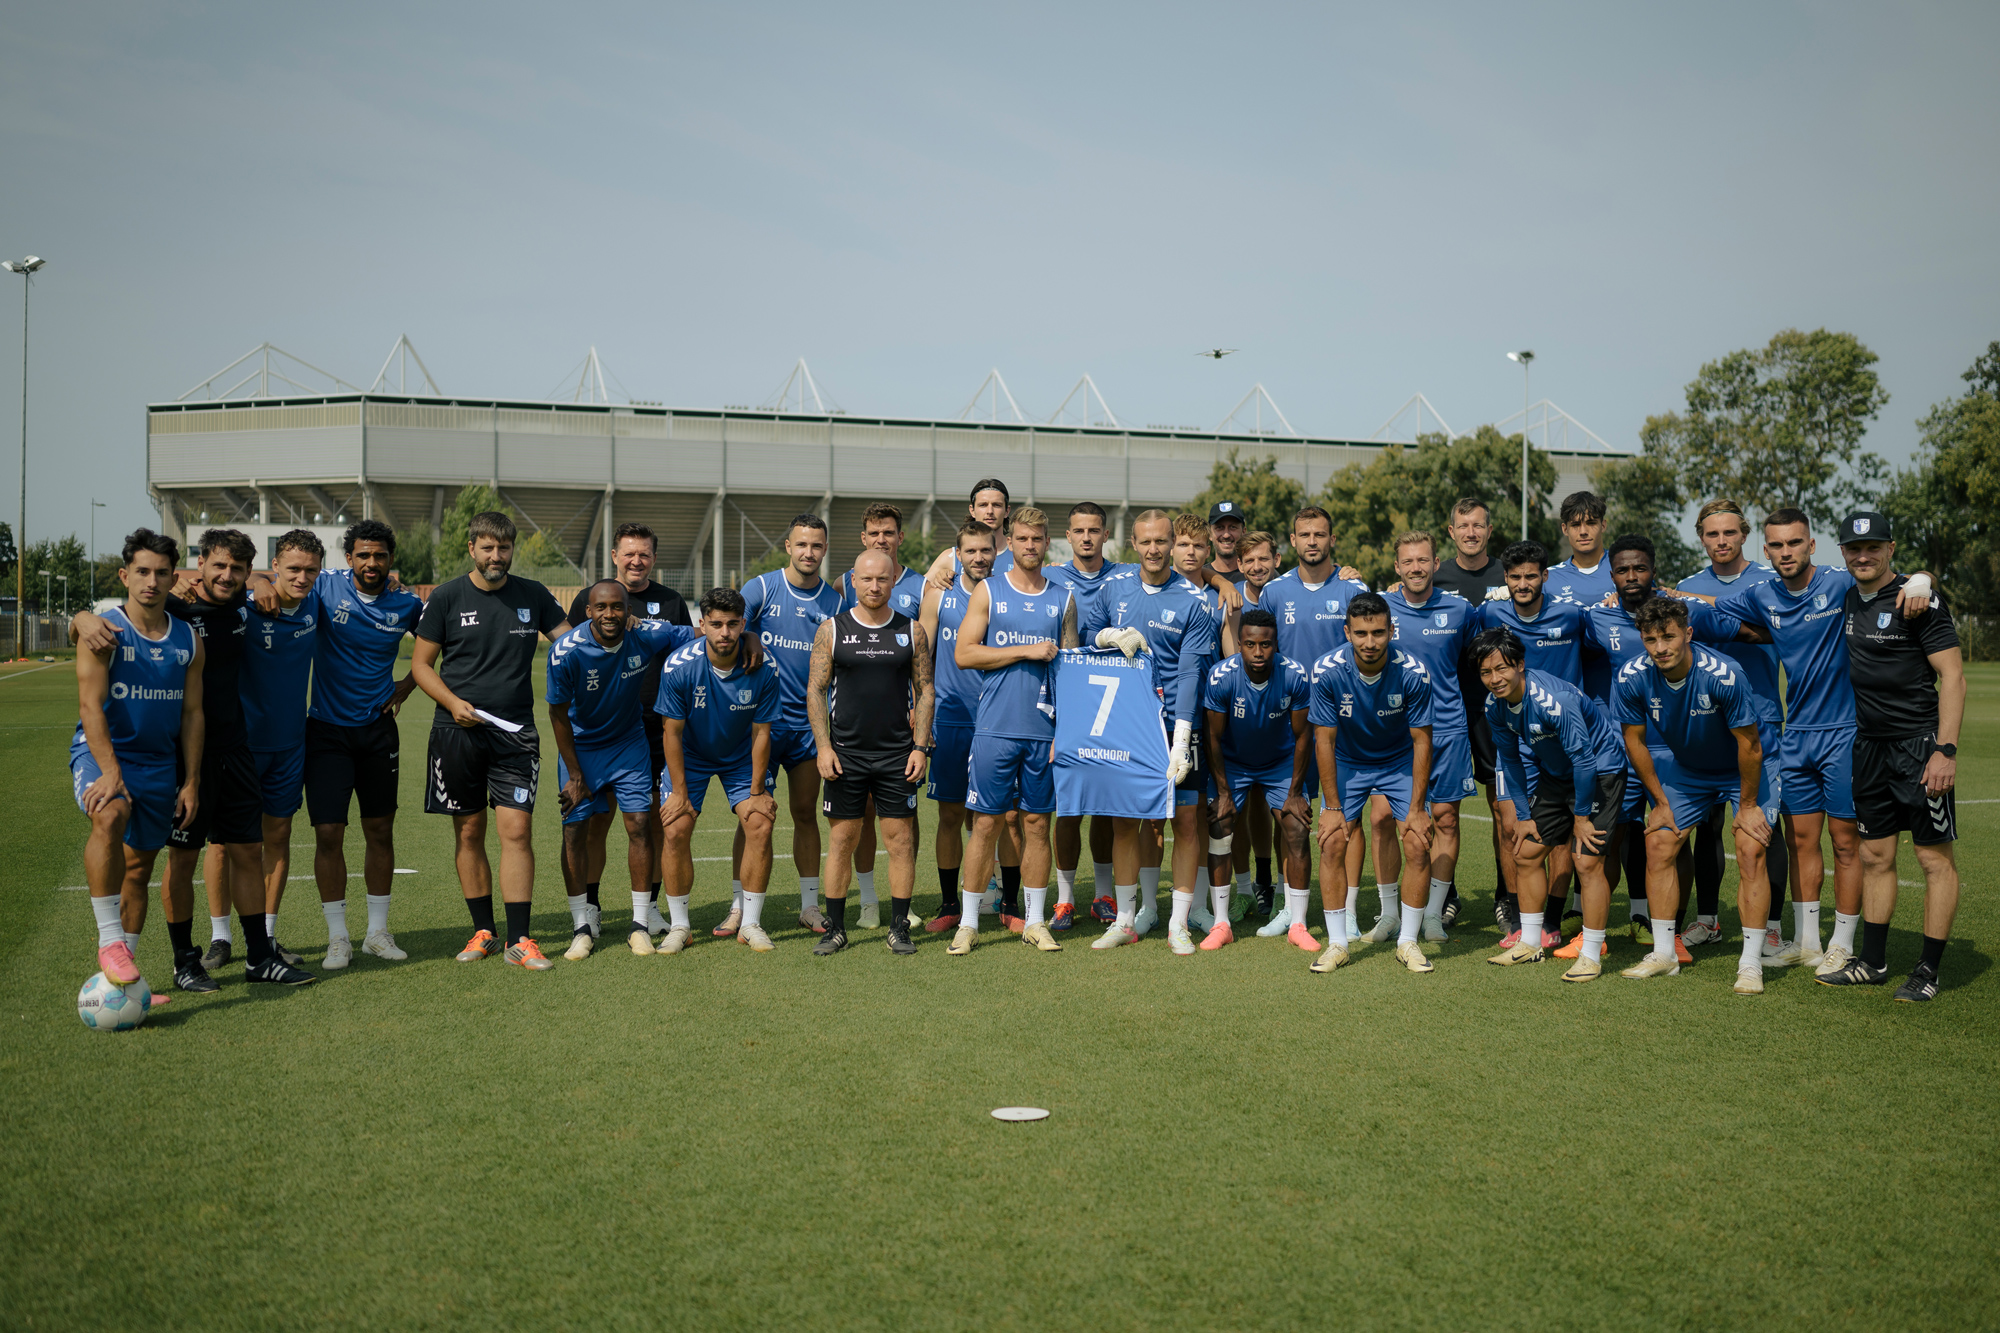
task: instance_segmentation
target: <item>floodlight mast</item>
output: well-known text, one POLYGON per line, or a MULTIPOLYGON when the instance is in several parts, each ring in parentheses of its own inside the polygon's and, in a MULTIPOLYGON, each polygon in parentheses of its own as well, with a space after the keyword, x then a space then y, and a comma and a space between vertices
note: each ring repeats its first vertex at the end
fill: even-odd
POLYGON ((23 314, 23 371, 19 516, 15 533, 17 582, 16 615, 16 657, 25 659, 25 525, 27 470, 27 419, 29 300, 32 274, 44 266, 46 261, 36 255, 28 255, 22 259, 0 262, 0 270, 18 273, 24 277, 23 314))
POLYGON ((1529 439, 1528 435, 1530 394, 1530 367, 1536 355, 1532 350, 1524 350, 1507 353, 1507 358, 1520 364, 1524 372, 1524 402, 1523 415, 1520 494, 1521 512, 1521 540, 1527 540, 1529 532, 1528 504, 1529 468, 1529 439))

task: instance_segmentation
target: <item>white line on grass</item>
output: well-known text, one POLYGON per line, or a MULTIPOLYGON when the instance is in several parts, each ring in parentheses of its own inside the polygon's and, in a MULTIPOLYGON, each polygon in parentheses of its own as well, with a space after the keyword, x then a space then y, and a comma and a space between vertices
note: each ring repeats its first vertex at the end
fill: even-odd
MULTIPOLYGON (((58 886, 57 891, 69 892, 74 891, 88 891, 89 886, 58 886)), ((405 868, 393 868, 393 875, 413 875, 419 873, 415 869, 405 868)), ((288 882, 302 881, 316 879, 315 875, 288 875, 288 882)), ((346 876, 349 880, 364 878, 364 872, 351 872, 346 876)), ((192 880, 193 884, 205 885, 205 879, 192 880)), ((159 881, 153 881, 148 888, 159 888, 159 881)))
POLYGON ((0 683, 23 676, 50 669, 62 663, 51 663, 16 672, 0 675, 0 683))

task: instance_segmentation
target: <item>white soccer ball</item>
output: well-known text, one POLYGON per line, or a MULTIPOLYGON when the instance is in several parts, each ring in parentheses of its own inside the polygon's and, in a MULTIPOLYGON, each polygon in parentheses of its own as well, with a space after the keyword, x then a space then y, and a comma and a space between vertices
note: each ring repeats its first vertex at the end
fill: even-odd
POLYGON ((98 1031, 127 1031, 138 1028, 145 1022, 151 1002, 150 988, 143 978, 121 988, 101 971, 89 978, 78 993, 77 1006, 79 1017, 87 1028, 98 1031))

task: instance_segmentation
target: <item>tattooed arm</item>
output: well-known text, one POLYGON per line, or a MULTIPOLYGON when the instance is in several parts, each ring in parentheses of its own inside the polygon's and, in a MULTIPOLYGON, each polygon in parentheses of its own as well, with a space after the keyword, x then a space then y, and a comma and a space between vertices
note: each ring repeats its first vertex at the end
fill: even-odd
POLYGON ((811 654, 806 699, 808 716, 815 738, 818 766, 823 780, 833 780, 840 775, 841 769, 832 745, 828 697, 831 681, 835 627, 832 619, 819 623, 811 654))
POLYGON ((932 744, 935 701, 933 674, 934 670, 928 637, 922 623, 912 624, 912 651, 911 664, 913 689, 916 697, 913 721, 913 748, 906 762, 906 779, 914 783, 922 781, 929 759, 927 748, 932 744))

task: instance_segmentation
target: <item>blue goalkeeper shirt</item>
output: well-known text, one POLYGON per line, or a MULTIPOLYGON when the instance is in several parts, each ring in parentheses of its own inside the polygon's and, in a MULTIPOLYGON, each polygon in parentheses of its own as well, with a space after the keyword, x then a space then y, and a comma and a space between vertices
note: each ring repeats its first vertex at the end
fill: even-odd
POLYGON ((1120 652, 1079 648, 1060 651, 1052 665, 1051 688, 1056 707, 1053 763, 1058 815, 1095 815, 1162 820, 1172 815, 1173 789, 1167 779, 1168 745, 1154 682, 1156 666, 1145 652, 1128 661, 1120 652))

